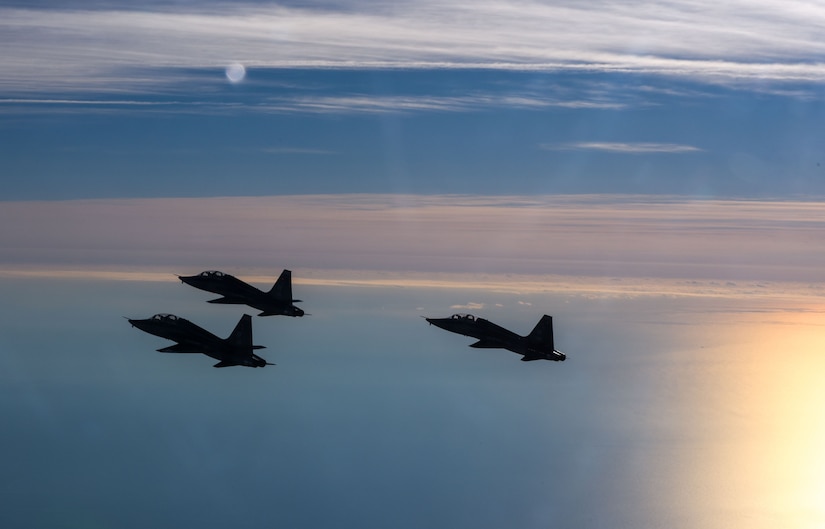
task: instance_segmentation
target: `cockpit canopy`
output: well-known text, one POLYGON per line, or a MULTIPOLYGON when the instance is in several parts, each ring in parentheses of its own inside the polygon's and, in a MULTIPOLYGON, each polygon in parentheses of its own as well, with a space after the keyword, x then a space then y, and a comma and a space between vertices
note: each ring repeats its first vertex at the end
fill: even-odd
POLYGON ((157 321, 176 321, 180 319, 180 318, 172 314, 157 314, 151 317, 151 319, 157 321))
POLYGON ((222 272, 218 271, 205 271, 201 273, 198 275, 205 278, 216 277, 223 277, 226 275, 222 272))
POLYGON ((451 316, 451 319, 456 320, 460 320, 475 321, 476 317, 470 314, 455 314, 451 316))

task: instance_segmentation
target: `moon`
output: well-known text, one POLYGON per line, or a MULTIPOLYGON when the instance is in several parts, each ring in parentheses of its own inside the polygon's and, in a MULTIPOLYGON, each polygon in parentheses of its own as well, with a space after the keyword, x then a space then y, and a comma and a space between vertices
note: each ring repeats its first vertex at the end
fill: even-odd
POLYGON ((226 68, 225 73, 228 80, 233 84, 241 82, 245 77, 246 73, 246 69, 242 64, 238 63, 233 63, 226 68))

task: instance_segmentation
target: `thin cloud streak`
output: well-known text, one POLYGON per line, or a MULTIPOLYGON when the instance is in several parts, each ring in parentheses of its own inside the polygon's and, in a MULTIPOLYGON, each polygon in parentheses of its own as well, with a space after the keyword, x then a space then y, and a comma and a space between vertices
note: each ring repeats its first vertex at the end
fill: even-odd
POLYGON ((5 93, 87 90, 140 90, 167 84, 166 73, 153 77, 146 72, 214 68, 222 72, 230 64, 238 63, 250 68, 477 68, 540 71, 570 70, 639 73, 685 77, 715 83, 749 83, 756 80, 782 82, 815 82, 825 79, 825 45, 821 38, 825 7, 801 1, 735 0, 731 2, 687 1, 617 3, 604 0, 585 4, 487 1, 469 3, 420 1, 398 4, 353 4, 340 9, 213 5, 195 13, 172 9, 155 11, 0 9, 0 43, 5 51, 0 61, 4 73, 0 88, 5 93))
POLYGON ((520 97, 488 95, 475 95, 455 97, 417 96, 391 96, 370 94, 364 95, 303 97, 285 98, 279 101, 274 101, 255 106, 254 111, 325 113, 399 113, 428 111, 433 112, 466 112, 482 108, 501 107, 528 109, 557 108, 622 109, 628 105, 620 101, 590 100, 581 97, 567 100, 557 97, 524 96, 520 97))
POLYGON ((270 147, 262 149, 263 152, 270 154, 281 155, 281 154, 288 155, 318 155, 323 156, 340 154, 339 152, 331 150, 311 148, 299 147, 279 146, 281 147, 270 147))
MULTIPOLYGON (((293 270, 293 284, 298 287, 307 286, 333 288, 386 288, 450 290, 466 291, 468 296, 481 293, 530 295, 551 294, 609 300, 620 299, 638 299, 652 297, 710 299, 718 301, 748 299, 754 309, 770 306, 775 308, 786 306, 816 312, 823 312, 821 301, 825 285, 797 282, 767 281, 747 281, 739 282, 693 279, 592 277, 577 275, 534 275, 455 273, 389 272, 382 270, 355 270, 300 268, 293 270)), ((171 270, 157 267, 115 266, 74 269, 45 266, 29 266, 22 268, 0 265, 0 278, 31 280, 115 281, 161 283, 179 283, 177 276, 171 270)), ((263 287, 272 286, 278 275, 261 273, 259 268, 239 267, 224 267, 224 271, 238 275, 248 282, 263 287)), ((455 310, 477 310, 488 308, 488 304, 471 302, 450 306, 455 310)), ((533 306, 532 302, 521 300, 516 303, 521 306, 533 306)), ((191 269, 193 274, 200 269, 191 269)))
POLYGON ((704 280, 820 282, 825 246, 811 243, 825 230, 825 204, 813 202, 679 200, 660 197, 607 196, 485 197, 382 195, 246 197, 242 198, 90 200, 59 202, 5 202, 0 209, 0 223, 17 228, 0 233, 1 266, 14 269, 31 266, 74 268, 116 266, 139 269, 164 267, 181 272, 196 272, 210 268, 270 269, 274 262, 283 267, 335 270, 376 270, 391 273, 548 275, 632 278, 692 278, 704 280))
POLYGON ((689 145, 666 143, 650 143, 642 142, 632 143, 610 142, 573 142, 575 143, 545 144, 540 147, 546 150, 568 151, 572 150, 581 151, 596 151, 627 154, 641 154, 662 153, 679 154, 701 152, 702 149, 689 145))
POLYGON ((80 112, 142 112, 155 110, 167 113, 253 113, 290 114, 294 113, 315 114, 376 114, 422 112, 469 112, 482 108, 505 108, 528 109, 553 108, 619 110, 629 106, 617 96, 610 100, 603 96, 565 98, 561 95, 539 95, 505 96, 490 94, 478 94, 465 96, 447 97, 416 95, 351 94, 343 96, 309 96, 299 95, 250 101, 167 101, 145 100, 64 99, 9 98, 0 100, 0 114, 30 113, 45 109, 50 113, 61 111, 69 113, 80 112))
POLYGON ((450 306, 450 309, 459 310, 480 310, 484 309, 486 305, 484 303, 470 302, 465 304, 458 304, 450 306))

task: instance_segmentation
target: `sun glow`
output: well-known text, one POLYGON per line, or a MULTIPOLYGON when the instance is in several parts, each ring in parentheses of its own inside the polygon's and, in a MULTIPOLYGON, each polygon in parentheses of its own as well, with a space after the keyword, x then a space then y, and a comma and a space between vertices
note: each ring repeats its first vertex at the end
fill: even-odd
POLYGON ((739 315, 712 330, 719 331, 717 340, 723 343, 711 351, 718 361, 705 374, 702 395, 703 403, 694 403, 701 412, 697 417, 705 436, 703 453, 698 454, 693 480, 708 513, 729 513, 731 521, 749 519, 749 527, 775 527, 818 528, 825 524, 825 450, 825 442, 825 323, 822 306, 809 312, 766 313, 739 315))

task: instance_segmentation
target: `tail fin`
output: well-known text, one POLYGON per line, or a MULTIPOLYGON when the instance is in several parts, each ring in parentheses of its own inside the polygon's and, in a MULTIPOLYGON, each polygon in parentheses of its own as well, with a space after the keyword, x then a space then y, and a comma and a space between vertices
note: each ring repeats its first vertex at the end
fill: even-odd
POLYGON ((244 314, 227 340, 233 348, 251 352, 254 347, 252 341, 252 331, 251 316, 247 314, 244 314))
POLYGON ((268 294, 278 300, 292 302, 291 270, 283 270, 278 279, 268 294))
POLYGON ((552 317, 548 315, 544 315, 540 320, 535 327, 527 337, 530 342, 543 345, 550 350, 554 350, 554 343, 552 317))

